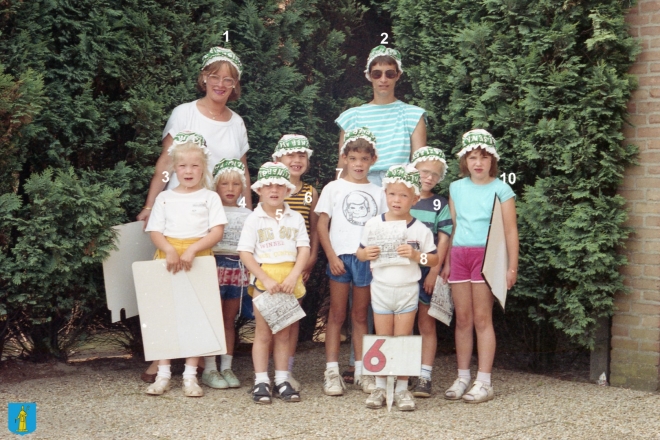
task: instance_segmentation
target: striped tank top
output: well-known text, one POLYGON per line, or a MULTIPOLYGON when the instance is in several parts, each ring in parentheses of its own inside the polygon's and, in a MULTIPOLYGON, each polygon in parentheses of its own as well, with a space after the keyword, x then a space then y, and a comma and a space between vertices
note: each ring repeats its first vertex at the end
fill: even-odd
POLYGON ((304 219, 308 235, 310 235, 310 213, 313 194, 312 187, 310 184, 303 182, 301 189, 296 193, 288 197, 285 201, 292 210, 296 211, 302 215, 304 219))

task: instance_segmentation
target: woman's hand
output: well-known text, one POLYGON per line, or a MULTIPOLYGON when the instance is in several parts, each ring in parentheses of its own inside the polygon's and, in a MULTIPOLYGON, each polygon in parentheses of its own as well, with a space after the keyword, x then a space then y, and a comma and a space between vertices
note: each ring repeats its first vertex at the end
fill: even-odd
POLYGON ((149 209, 143 208, 143 210, 136 216, 137 221, 144 221, 144 228, 146 228, 151 213, 151 209, 149 209))

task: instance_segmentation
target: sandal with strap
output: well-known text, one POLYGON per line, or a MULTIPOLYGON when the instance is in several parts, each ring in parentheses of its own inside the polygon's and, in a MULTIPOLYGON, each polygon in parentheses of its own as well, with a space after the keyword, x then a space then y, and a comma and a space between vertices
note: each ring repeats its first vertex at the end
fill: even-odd
POLYGON ((166 391, 170 390, 170 379, 162 376, 157 376, 155 382, 149 385, 145 392, 151 395, 162 395, 166 391))
POLYGON ((458 400, 462 397, 469 385, 469 381, 465 379, 461 378, 457 378, 454 382, 451 387, 446 390, 444 394, 445 399, 450 400, 458 400))
POLYGON ((488 401, 494 399, 494 393, 492 385, 487 385, 480 381, 475 381, 472 386, 470 390, 461 397, 467 403, 479 403, 488 401))
POLYGON ((341 374, 345 384, 353 384, 354 382, 355 371, 346 370, 341 374))
POLYGON ((281 399, 286 402, 300 402, 300 395, 292 386, 288 381, 286 381, 276 386, 273 394, 281 399))
POLYGON ((261 382, 263 383, 256 384, 253 389, 252 394, 253 401, 258 404, 270 404, 272 403, 271 399, 270 384, 261 382))

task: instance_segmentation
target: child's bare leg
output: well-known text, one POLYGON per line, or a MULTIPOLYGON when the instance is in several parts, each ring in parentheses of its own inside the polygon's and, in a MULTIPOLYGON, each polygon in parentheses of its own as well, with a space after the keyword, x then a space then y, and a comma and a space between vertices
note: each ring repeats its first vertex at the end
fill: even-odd
POLYGON ((268 369, 269 350, 272 337, 272 331, 256 307, 255 306, 254 313, 256 322, 255 329, 255 334, 252 351, 253 364, 255 373, 267 373, 268 369))
MULTIPOLYGON (((197 367, 200 359, 200 357, 189 357, 191 358, 186 358, 185 364, 186 366, 197 367)), ((170 362, 168 361, 167 361, 168 363, 170 362)))
POLYGON ((233 299, 227 299, 222 301, 223 322, 228 355, 233 355, 234 351, 236 334, 235 329, 235 320, 240 307, 240 298, 233 299))
MULTIPOLYGON (((414 326, 415 316, 418 311, 413 311, 411 312, 393 315, 393 336, 407 336, 411 335, 414 326)), ((398 376, 398 380, 407 383, 408 376, 398 376)))
POLYGON ((363 337, 367 332, 368 310, 371 298, 370 293, 370 286, 360 287, 353 286, 353 305, 351 313, 352 323, 352 338, 354 345, 356 361, 362 361, 363 351, 362 347, 363 343, 363 337))
POLYGON ((463 283, 456 283, 452 284, 452 296, 455 307, 456 325, 455 336, 458 370, 466 370, 470 368, 470 364, 473 348, 473 334, 474 322, 473 309, 472 284, 468 282, 463 283))
MULTIPOLYGON (((300 321, 297 321, 290 326, 289 327, 289 356, 294 357, 296 352, 299 335, 300 321)), ((299 300, 299 305, 302 306, 302 300, 299 300)))
MULTIPOLYGON (((382 314, 374 313, 374 323, 376 335, 383 336, 392 336, 394 333, 394 321, 395 315, 391 314, 382 314)), ((380 389, 385 389, 386 376, 376 376, 376 387, 380 389)))
POLYGON ((282 371, 288 371, 289 348, 290 326, 283 329, 274 335, 273 334, 274 344, 274 348, 273 355, 275 370, 282 371))
POLYGON ((326 329, 325 342, 326 362, 338 362, 339 358, 339 353, 341 328, 346 317, 346 308, 348 297, 349 284, 331 280, 329 281, 330 289, 330 307, 326 329))
POLYGON ((422 365, 433 365, 435 358, 437 346, 436 319, 432 317, 428 314, 429 306, 421 303, 419 304, 418 319, 418 325, 420 333, 422 337, 422 365))
POLYGON ((156 374, 158 370, 159 361, 152 361, 148 368, 146 369, 145 373, 148 374, 156 374))
POLYGON ((478 371, 484 373, 491 373, 496 347, 496 342, 492 319, 492 313, 494 298, 488 286, 484 283, 472 283, 473 314, 474 324, 477 336, 478 364, 478 371))

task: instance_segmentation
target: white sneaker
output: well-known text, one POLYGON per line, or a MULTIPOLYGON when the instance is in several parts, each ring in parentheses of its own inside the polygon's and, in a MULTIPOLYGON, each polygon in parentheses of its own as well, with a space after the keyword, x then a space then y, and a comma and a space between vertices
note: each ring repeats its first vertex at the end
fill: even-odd
POLYGON ((415 405, 414 398, 411 392, 407 389, 394 394, 394 402, 397 408, 401 411, 411 411, 415 409, 415 405))
POLYGON ((386 392, 384 389, 376 388, 370 395, 366 400, 366 405, 368 408, 377 409, 382 408, 386 400, 386 392))
POLYGON ((356 385, 361 386, 362 391, 367 394, 371 394, 376 389, 376 385, 375 376, 369 375, 362 375, 355 380, 356 385))
POLYGON ((343 395, 346 386, 339 372, 338 367, 333 367, 326 370, 324 374, 324 384, 323 388, 326 395, 332 396, 336 396, 343 395))

